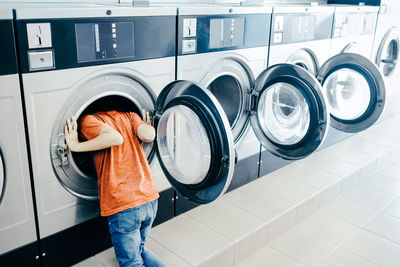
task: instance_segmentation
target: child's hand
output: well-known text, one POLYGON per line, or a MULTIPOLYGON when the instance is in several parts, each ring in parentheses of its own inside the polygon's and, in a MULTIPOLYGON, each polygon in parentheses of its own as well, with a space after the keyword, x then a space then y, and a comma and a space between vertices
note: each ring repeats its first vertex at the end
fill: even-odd
POLYGON ((77 122, 75 118, 73 117, 69 119, 68 119, 64 129, 65 135, 65 137, 67 145, 71 151, 75 151, 74 150, 77 144, 79 144, 79 142, 77 130, 77 122))
POLYGON ((142 109, 142 115, 143 119, 142 119, 146 124, 151 125, 151 121, 150 119, 149 112, 145 112, 147 111, 144 109, 142 109))

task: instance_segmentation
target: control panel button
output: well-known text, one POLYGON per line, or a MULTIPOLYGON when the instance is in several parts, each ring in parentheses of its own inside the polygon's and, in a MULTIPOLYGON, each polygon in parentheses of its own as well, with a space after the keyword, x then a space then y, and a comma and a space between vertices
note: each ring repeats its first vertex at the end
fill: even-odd
POLYGON ((192 53, 196 52, 196 40, 194 39, 190 39, 192 40, 183 40, 182 43, 182 53, 192 53))
POLYGON ((52 46, 51 33, 51 28, 50 23, 29 23, 25 26, 27 27, 27 31, 28 43, 29 49, 38 48, 47 48, 52 46))
POLYGON ((49 50, 47 51, 32 51, 28 52, 29 65, 31 72, 32 70, 36 70, 49 69, 54 68, 53 51, 54 50, 49 50))
POLYGON ((281 32, 279 33, 274 33, 273 36, 273 43, 281 43, 282 41, 283 33, 281 32))
POLYGON ((196 29, 197 19, 195 18, 191 18, 189 19, 184 19, 183 22, 183 36, 184 38, 189 37, 195 37, 196 35, 196 29))

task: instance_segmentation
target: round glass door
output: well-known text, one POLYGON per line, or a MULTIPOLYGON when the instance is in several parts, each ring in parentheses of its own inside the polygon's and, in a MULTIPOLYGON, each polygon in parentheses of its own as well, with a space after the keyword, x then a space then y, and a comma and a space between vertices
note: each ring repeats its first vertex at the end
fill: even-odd
MULTIPOLYGON (((69 101, 60 112, 53 130, 50 146, 53 168, 58 179, 64 188, 77 197, 88 200, 98 200, 98 195, 97 176, 93 160, 95 152, 71 152, 67 147, 65 143, 64 128, 66 120, 74 116, 79 122, 85 115, 94 114, 97 112, 114 110, 126 112, 134 112, 140 114, 142 109, 149 111, 154 111, 155 97, 151 91, 133 77, 127 75, 115 74, 111 73, 99 76, 77 86, 74 91, 78 93, 71 97, 69 101)), ((153 143, 144 143, 143 148, 150 163, 154 155, 154 147, 153 143)), ((83 134, 78 137, 84 142, 83 134)))
POLYGON ((264 71, 257 79, 255 85, 255 91, 252 103, 253 115, 251 119, 255 131, 262 144, 272 153, 286 159, 299 159, 308 155, 317 149, 321 143, 325 135, 327 124, 327 113, 320 85, 313 75, 301 67, 293 64, 279 64, 271 67, 264 71))
POLYGON ((5 166, 2 152, 0 147, 0 205, 2 201, 4 196, 5 187, 6 179, 5 174, 6 176, 5 167, 5 166))
POLYGON ((375 123, 382 113, 385 101, 385 88, 382 76, 376 66, 368 59, 360 55, 351 53, 344 53, 333 57, 326 62, 321 68, 317 76, 323 87, 323 91, 330 110, 331 122, 332 126, 340 130, 347 132, 356 132, 364 130, 374 123, 375 123))
POLYGON ((392 27, 384 36, 382 40, 378 49, 376 57, 375 62, 385 77, 391 76, 394 72, 396 68, 399 56, 400 49, 399 36, 397 35, 398 31, 397 32, 397 27, 392 27))
POLYGON ((157 133, 157 155, 161 166, 168 180, 178 193, 184 197, 198 204, 208 203, 215 200, 225 192, 232 178, 234 165, 234 143, 228 119, 217 99, 207 90, 196 84, 186 81, 178 81, 170 84, 163 90, 156 103, 156 116, 155 125, 157 133))

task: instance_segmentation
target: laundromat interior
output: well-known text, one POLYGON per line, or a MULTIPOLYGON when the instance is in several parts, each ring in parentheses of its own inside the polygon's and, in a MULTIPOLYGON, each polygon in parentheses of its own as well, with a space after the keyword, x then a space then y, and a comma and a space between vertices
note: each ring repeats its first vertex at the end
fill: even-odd
MULTIPOLYGON (((133 126, 132 133, 142 152, 158 194, 158 208, 147 239, 139 252, 140 258, 145 248, 157 256, 163 265, 129 262, 125 266, 295 267, 299 266, 350 267, 400 267, 400 66, 400 1, 392 0, 127 0, 42 0, 0 1, 0 267, 123 266, 117 259, 111 236, 111 217, 101 216, 96 153, 109 153, 126 142, 110 146, 98 152, 75 152, 68 144, 68 120, 73 117, 78 121, 79 142, 85 142, 81 123, 84 118, 105 110, 116 110, 135 115, 156 133, 153 141, 143 141, 133 126), (149 112, 149 120, 143 119, 143 110, 149 112)), ((128 190, 127 195, 142 189, 142 184, 128 190)), ((132 180, 141 175, 139 170, 128 175, 132 180)), ((122 157, 123 164, 131 164, 130 157, 122 157)))

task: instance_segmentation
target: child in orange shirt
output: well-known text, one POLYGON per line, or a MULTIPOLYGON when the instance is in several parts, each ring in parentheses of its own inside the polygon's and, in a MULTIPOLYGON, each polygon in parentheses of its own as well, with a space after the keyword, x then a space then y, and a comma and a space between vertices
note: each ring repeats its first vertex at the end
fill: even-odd
POLYGON ((81 133, 88 141, 80 142, 78 138, 77 123, 74 118, 69 119, 65 127, 66 142, 70 150, 74 152, 80 152, 95 151, 94 158, 98 182, 101 216, 108 216, 110 232, 116 256, 120 266, 164 266, 155 254, 145 248, 145 242, 156 214, 159 194, 153 179, 147 159, 139 139, 144 142, 152 142, 155 137, 155 129, 151 126, 148 112, 143 111, 143 121, 135 112, 123 112, 112 110, 87 115, 81 120, 80 127, 81 133))

